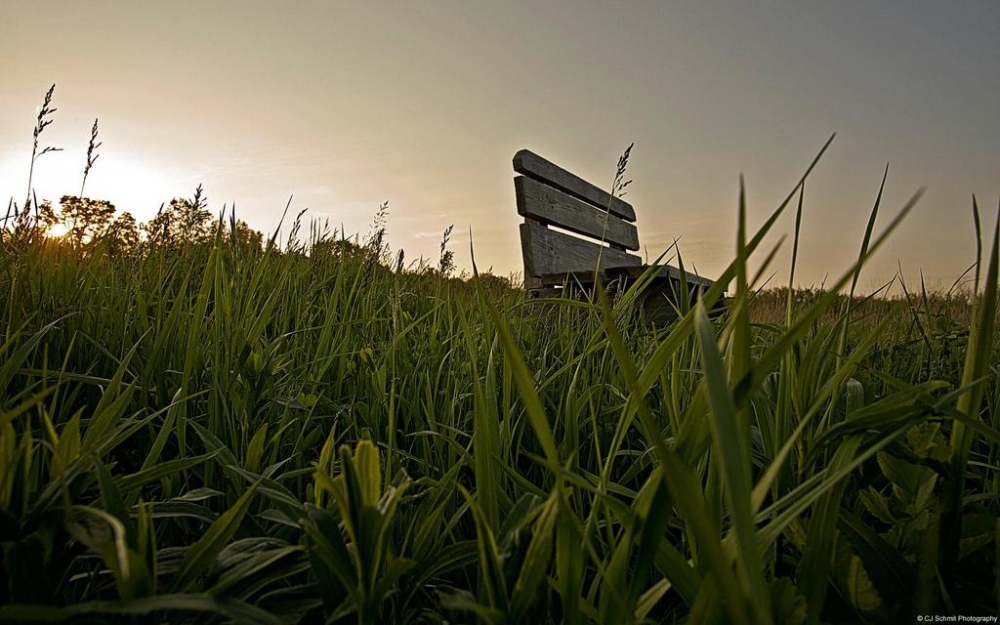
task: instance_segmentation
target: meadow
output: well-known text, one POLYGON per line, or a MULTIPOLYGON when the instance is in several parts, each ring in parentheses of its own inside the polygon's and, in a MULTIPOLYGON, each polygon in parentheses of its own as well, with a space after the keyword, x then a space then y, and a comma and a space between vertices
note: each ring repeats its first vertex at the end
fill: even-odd
MULTIPOLYGON (((760 246, 781 215, 802 217, 804 178, 758 232, 746 232, 742 195, 734 260, 709 292, 676 303, 680 320, 666 327, 649 326, 635 306, 645 281, 617 294, 599 289, 586 298, 530 301, 515 284, 489 275, 451 278, 443 244, 440 267, 406 268, 388 253, 379 227, 362 244, 295 221, 285 239, 254 237, 232 215, 207 224, 199 241, 146 237, 125 247, 91 233, 56 238, 26 217, 2 230, 0 283, 0 622, 175 623, 726 623, 915 622, 920 615, 996 615, 1000 508, 997 348, 997 236, 977 232, 980 259, 963 291, 931 295, 918 287, 893 300, 855 294, 862 267, 918 199, 893 214, 876 199, 867 229, 859 230, 859 261, 824 291, 757 290, 776 251, 760 246), (723 314, 707 314, 726 295, 723 314)), ((175 212, 203 206, 198 196, 175 212)))

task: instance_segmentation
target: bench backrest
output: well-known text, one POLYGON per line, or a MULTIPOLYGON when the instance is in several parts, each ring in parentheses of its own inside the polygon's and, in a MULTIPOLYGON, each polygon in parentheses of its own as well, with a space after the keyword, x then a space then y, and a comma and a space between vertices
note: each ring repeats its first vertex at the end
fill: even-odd
POLYGON ((513 169, 521 175, 514 178, 518 213, 524 217, 520 232, 525 274, 525 285, 530 288, 538 285, 562 283, 567 273, 594 271, 600 254, 600 270, 642 265, 641 258, 627 252, 639 249, 635 212, 631 205, 528 150, 521 150, 513 158, 513 169), (572 236, 552 228, 558 228, 581 236, 572 236))

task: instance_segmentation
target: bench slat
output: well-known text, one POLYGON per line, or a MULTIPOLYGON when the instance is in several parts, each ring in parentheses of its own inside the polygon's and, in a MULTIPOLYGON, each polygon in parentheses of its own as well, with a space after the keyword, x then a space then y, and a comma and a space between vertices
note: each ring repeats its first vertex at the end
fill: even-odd
MULTIPOLYGON (((657 269, 656 276, 657 279, 664 279, 668 278, 679 283, 681 273, 678 268, 670 265, 662 265, 657 269)), ((709 288, 714 284, 713 280, 705 278, 689 271, 684 271, 686 280, 690 286, 697 286, 709 288)), ((638 279, 648 268, 648 266, 643 266, 636 268, 629 267, 620 271, 631 279, 638 279)))
POLYGON ((517 176, 515 180, 515 185, 518 214, 600 240, 603 234, 605 242, 619 245, 629 250, 639 250, 639 244, 636 226, 556 189, 524 176, 517 176))
POLYGON ((631 205, 619 198, 614 198, 607 192, 584 180, 549 161, 526 149, 522 149, 515 154, 513 161, 514 171, 549 184, 577 198, 590 203, 604 210, 610 209, 610 213, 633 223, 636 219, 636 215, 631 205))
POLYGON ((641 266, 642 258, 549 229, 539 224, 530 222, 519 225, 526 278, 544 277, 550 274, 565 274, 573 272, 594 271, 599 252, 601 256, 601 270, 612 268, 630 266, 641 266))

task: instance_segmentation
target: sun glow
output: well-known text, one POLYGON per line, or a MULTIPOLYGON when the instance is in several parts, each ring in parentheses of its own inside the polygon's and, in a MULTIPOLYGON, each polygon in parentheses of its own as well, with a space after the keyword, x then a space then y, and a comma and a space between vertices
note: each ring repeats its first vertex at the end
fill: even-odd
MULTIPOLYGON (((103 150, 100 159, 91 170, 82 193, 88 198, 108 200, 115 205, 118 214, 129 212, 137 221, 144 222, 152 218, 162 204, 177 196, 189 195, 194 184, 188 180, 189 176, 177 175, 160 165, 147 162, 142 158, 123 152, 120 148, 115 151, 103 150)), ((65 195, 80 196, 85 158, 83 152, 68 151, 43 155, 36 163, 32 184, 38 203, 48 199, 58 211, 59 199, 65 195)), ((27 178, 27 158, 12 158, 4 159, 0 172, 0 191, 20 204, 23 200, 27 178)), ((49 229, 49 236, 62 236, 66 229, 60 225, 49 229)))
POLYGON ((58 238, 62 237, 68 233, 68 229, 65 225, 61 223, 57 223, 50 227, 46 230, 45 235, 49 238, 58 238))

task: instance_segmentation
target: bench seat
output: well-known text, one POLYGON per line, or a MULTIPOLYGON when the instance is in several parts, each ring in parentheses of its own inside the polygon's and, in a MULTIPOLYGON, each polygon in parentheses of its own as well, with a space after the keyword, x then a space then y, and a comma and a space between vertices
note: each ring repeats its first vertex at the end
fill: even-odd
MULTIPOLYGON (((559 295, 561 284, 591 286, 596 269, 602 281, 626 286, 640 277, 649 268, 638 255, 630 253, 640 249, 635 211, 630 204, 526 149, 516 152, 512 166, 519 175, 514 179, 518 213, 524 218, 520 231, 525 287, 532 297, 559 295)), ((670 301, 675 301, 681 285, 680 268, 662 264, 645 292, 644 307, 661 322, 673 317, 670 301)), ((685 271, 685 279, 693 297, 713 285, 713 281, 685 271)))

